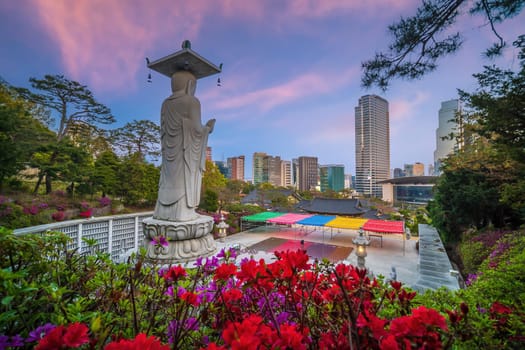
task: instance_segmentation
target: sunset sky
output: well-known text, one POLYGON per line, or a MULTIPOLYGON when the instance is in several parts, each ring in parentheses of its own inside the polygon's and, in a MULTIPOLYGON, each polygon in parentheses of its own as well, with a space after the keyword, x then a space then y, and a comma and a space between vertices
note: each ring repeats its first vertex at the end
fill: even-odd
MULTIPOLYGON (((147 82, 146 56, 152 61, 179 50, 184 39, 191 40, 193 50, 218 65, 223 62, 222 74, 199 80, 196 95, 201 100, 203 124, 212 117, 218 120, 209 141, 215 160, 224 160, 228 157, 246 155, 246 178, 251 178, 251 160, 254 152, 264 152, 288 160, 302 156, 317 156, 320 164, 344 164, 346 173, 355 174, 354 109, 361 95, 377 94, 389 100, 390 115, 391 168, 414 162, 432 163, 440 102, 457 97, 457 88, 471 92, 476 86, 471 74, 482 71, 483 65, 493 64, 514 69, 518 68, 517 51, 512 48, 494 62, 482 57, 482 51, 496 40, 483 18, 465 15, 454 29, 464 31, 465 39, 463 50, 442 60, 438 69, 421 80, 413 82, 395 81, 386 93, 376 89, 365 90, 360 86, 361 63, 387 47, 390 40, 386 27, 403 16, 413 15, 420 1, 412 0, 267 0, 191 0, 20 0, 0 2, 1 53, 0 58, 0 76, 12 85, 29 87, 29 77, 41 78, 46 74, 61 74, 88 86, 98 100, 110 108, 117 121, 112 127, 119 127, 130 121, 146 119, 158 122, 161 102, 171 93, 169 79, 152 71, 152 83, 147 82), (223 84, 220 88, 216 84, 218 76, 223 84)), ((496 27, 510 43, 524 30, 525 18, 523 14, 496 27)))

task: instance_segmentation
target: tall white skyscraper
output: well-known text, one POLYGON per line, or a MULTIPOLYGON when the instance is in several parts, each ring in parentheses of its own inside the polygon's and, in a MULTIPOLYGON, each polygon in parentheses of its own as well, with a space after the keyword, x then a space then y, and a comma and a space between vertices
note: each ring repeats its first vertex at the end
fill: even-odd
POLYGON ((281 186, 286 187, 292 186, 292 162, 290 161, 282 160, 281 163, 281 186))
POLYGON ((359 100, 358 105, 355 109, 355 132, 356 154, 356 181, 355 186, 356 190, 362 194, 382 198, 382 185, 376 182, 390 178, 390 153, 389 120, 388 101, 376 95, 364 95, 359 100))
POLYGON ((441 102, 441 107, 439 111, 439 118, 438 127, 436 130, 436 149, 434 152, 434 169, 435 175, 439 175, 440 171, 441 160, 445 158, 456 150, 459 146, 455 137, 460 131, 455 120, 458 114, 461 113, 461 106, 458 99, 441 102))

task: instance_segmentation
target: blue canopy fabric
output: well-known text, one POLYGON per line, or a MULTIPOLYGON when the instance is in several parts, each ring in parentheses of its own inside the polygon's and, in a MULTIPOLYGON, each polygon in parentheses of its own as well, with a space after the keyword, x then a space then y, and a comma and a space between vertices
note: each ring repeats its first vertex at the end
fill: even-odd
POLYGON ((323 226, 330 221, 334 220, 337 216, 319 215, 315 215, 299 221, 298 220, 297 224, 304 225, 319 226, 323 226))

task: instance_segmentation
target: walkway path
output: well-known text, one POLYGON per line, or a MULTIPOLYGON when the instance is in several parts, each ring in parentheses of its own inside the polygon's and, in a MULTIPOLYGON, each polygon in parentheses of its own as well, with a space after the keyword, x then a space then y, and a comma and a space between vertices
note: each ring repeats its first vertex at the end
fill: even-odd
MULTIPOLYGON (((405 242, 400 234, 383 235, 382 246, 379 238, 371 237, 371 245, 367 247, 366 267, 376 276, 381 275, 388 279, 391 275, 392 267, 396 269, 397 280, 421 292, 427 289, 436 289, 443 285, 452 290, 459 289, 458 279, 450 274, 452 267, 437 232, 433 227, 426 225, 420 225, 420 252, 416 247, 418 239, 413 237, 405 242)), ((273 254, 265 251, 258 251, 248 248, 270 237, 282 238, 291 240, 320 243, 348 247, 353 247, 352 239, 357 236, 357 231, 353 230, 320 228, 306 231, 295 228, 288 228, 280 226, 264 226, 228 236, 223 243, 216 241, 219 248, 238 246, 241 250, 241 257, 251 257, 271 261, 275 258, 273 254)), ((357 265, 357 258, 353 250, 348 257, 342 261, 350 264, 357 265)))

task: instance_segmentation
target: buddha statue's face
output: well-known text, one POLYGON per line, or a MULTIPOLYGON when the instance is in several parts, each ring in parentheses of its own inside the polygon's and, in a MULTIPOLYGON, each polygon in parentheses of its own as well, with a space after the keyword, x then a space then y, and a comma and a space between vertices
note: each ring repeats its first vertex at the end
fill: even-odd
POLYGON ((190 72, 186 71, 179 71, 174 73, 171 80, 172 92, 184 91, 188 94, 193 96, 195 92, 196 88, 196 79, 194 75, 190 72))

